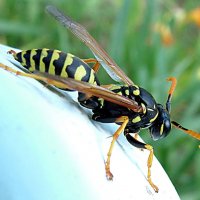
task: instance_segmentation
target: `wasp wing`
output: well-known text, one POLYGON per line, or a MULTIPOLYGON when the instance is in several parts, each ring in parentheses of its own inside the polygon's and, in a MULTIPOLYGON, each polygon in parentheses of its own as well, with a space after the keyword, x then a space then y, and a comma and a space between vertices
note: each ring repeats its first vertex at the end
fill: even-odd
POLYGON ((79 91, 79 92, 87 94, 89 96, 93 96, 97 97, 102 98, 105 100, 116 104, 130 109, 134 111, 135 112, 142 112, 143 108, 141 106, 140 107, 136 101, 130 99, 115 93, 112 91, 106 88, 96 85, 90 84, 86 82, 80 81, 70 78, 63 78, 59 76, 52 75, 45 73, 37 72, 38 75, 46 78, 45 80, 48 84, 52 84, 66 89, 79 91))
POLYGON ((49 13, 58 21, 65 27, 67 28, 83 42, 90 48, 96 58, 101 64, 113 80, 120 82, 122 82, 129 85, 133 85, 133 83, 114 61, 106 52, 97 42, 88 32, 83 26, 78 23, 74 21, 69 17, 65 15, 55 7, 50 5, 46 7, 47 12, 49 13))

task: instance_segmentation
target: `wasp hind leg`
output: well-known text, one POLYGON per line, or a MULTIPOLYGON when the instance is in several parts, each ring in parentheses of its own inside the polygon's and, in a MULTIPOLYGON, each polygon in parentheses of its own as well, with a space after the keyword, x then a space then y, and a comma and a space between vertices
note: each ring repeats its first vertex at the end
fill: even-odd
POLYGON ((88 59, 82 59, 85 63, 89 64, 90 63, 94 63, 93 67, 92 68, 95 72, 96 74, 98 72, 100 65, 100 64, 96 59, 90 58, 88 59))
POLYGON ((27 73, 16 70, 1 63, 0 64, 0 68, 1 68, 9 72, 13 73, 17 75, 31 78, 42 81, 48 84, 49 85, 53 85, 59 88, 66 89, 68 89, 66 85, 67 84, 64 84, 60 82, 50 79, 41 75, 34 74, 30 73, 27 73))
POLYGON ((149 151, 150 152, 149 155, 147 162, 148 171, 147 175, 147 179, 149 183, 156 193, 157 192, 159 191, 158 187, 154 184, 151 178, 151 170, 153 159, 153 147, 151 145, 143 143, 139 141, 135 138, 133 137, 128 133, 126 133, 125 136, 129 143, 136 147, 141 149, 145 149, 149 151))

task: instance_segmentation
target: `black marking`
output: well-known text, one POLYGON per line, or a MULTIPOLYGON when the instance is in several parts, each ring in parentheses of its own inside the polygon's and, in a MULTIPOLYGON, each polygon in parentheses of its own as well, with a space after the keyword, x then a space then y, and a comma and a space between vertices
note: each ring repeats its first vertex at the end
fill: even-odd
POLYGON ((73 61, 71 65, 68 65, 67 69, 66 67, 66 72, 70 78, 74 78, 75 73, 77 69, 80 65, 81 64, 79 59, 78 59, 75 57, 73 57, 73 61))
POLYGON ((16 60, 21 63, 22 63, 22 52, 17 53, 16 55, 14 55, 16 60))
POLYGON ((36 51, 36 53, 32 58, 35 63, 35 69, 39 71, 40 67, 39 69, 40 64, 40 60, 42 51, 42 49, 38 49, 34 51, 36 51))
POLYGON ((45 66, 45 72, 49 73, 47 72, 49 72, 50 63, 52 58, 53 50, 49 50, 51 49, 47 50, 46 49, 47 54, 48 55, 41 60, 44 62, 45 66))
POLYGON ((30 68, 31 66, 30 62, 31 56, 30 58, 31 52, 31 50, 27 50, 26 52, 25 50, 24 56, 23 56, 25 60, 25 64, 26 68, 30 68))
POLYGON ((83 77, 82 77, 81 81, 88 82, 90 78, 91 70, 91 69, 92 68, 88 67, 89 66, 84 63, 82 63, 82 65, 84 68, 86 72, 85 76, 83 77))
POLYGON ((127 95, 127 92, 126 91, 130 89, 126 86, 120 86, 120 88, 114 89, 111 88, 112 91, 118 94, 121 93, 122 93, 122 95, 126 97, 130 95, 127 95))
POLYGON ((60 76, 65 62, 67 55, 67 54, 63 52, 59 52, 61 53, 57 53, 59 54, 59 58, 58 59, 53 61, 53 65, 55 66, 55 74, 60 76))
POLYGON ((81 64, 84 68, 86 72, 85 76, 83 77, 82 77, 81 81, 88 82, 90 77, 91 68, 86 64, 83 62, 77 57, 73 57, 73 61, 71 65, 68 65, 67 69, 66 67, 66 72, 70 78, 75 78, 74 76, 79 66, 80 68, 81 64))

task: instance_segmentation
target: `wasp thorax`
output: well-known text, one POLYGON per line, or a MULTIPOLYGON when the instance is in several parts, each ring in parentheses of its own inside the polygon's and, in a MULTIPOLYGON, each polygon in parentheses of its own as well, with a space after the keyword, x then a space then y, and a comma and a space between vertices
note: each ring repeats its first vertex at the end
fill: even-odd
POLYGON ((132 85, 130 86, 129 87, 129 91, 131 95, 138 96, 140 95, 140 90, 138 86, 136 85, 132 85))

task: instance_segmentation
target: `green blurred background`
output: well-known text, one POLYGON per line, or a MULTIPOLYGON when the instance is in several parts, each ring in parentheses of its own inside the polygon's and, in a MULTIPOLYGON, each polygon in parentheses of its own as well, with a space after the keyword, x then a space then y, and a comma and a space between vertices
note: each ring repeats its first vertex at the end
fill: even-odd
MULTIPOLYGON (((180 0, 176 1, 146 0, 74 0, 47 1, 43 0, 0 0, 0 43, 21 49, 38 48, 52 48, 70 52, 81 58, 87 58, 92 57, 91 52, 76 38, 57 23, 44 11, 45 5, 52 4, 60 8, 66 13, 85 26, 96 39, 109 53, 134 82, 150 91, 157 100, 157 101, 165 104, 168 90, 170 84, 165 81, 168 76, 174 76, 178 79, 178 83, 176 91, 173 97, 171 117, 185 126, 185 127, 200 131, 200 5, 199 0, 180 0)), ((168 137, 160 141, 152 142, 147 131, 142 131, 141 134, 145 141, 153 145, 155 150, 155 154, 165 169, 176 188, 182 200, 190 199, 195 200, 200 200, 200 170, 198 170, 200 165, 200 149, 198 149, 198 141, 186 135, 177 129, 173 129, 168 137)), ((100 69, 99 76, 102 83, 111 83, 111 80, 106 77, 104 71, 100 69)))

